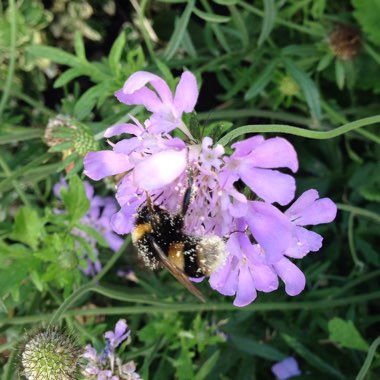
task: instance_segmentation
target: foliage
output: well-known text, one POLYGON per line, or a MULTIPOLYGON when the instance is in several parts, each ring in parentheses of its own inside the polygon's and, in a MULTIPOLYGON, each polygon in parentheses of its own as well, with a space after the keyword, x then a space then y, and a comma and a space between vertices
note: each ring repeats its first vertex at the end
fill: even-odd
MULTIPOLYGON (((0 4, 0 373, 4 380, 14 379, 15 347, 20 335, 34 325, 62 318, 83 346, 87 341, 100 348, 103 333, 111 328, 117 318, 127 318, 134 336, 133 342, 122 355, 125 361, 134 360, 143 379, 271 379, 270 366, 289 356, 297 357, 304 378, 354 379, 360 370, 360 378, 377 379, 380 363, 377 346, 379 300, 380 144, 379 132, 380 54, 378 0, 364 1, 348 1, 303 0, 249 2, 244 0, 174 0, 118 2, 94 0, 10 1, 0 4), (188 68, 197 76, 201 89, 196 115, 189 121, 195 136, 209 135, 229 146, 230 140, 256 133, 286 136, 297 148, 300 164, 297 182, 300 192, 312 186, 338 203, 339 214, 335 224, 316 228, 325 236, 323 251, 305 258, 302 266, 307 278, 307 289, 295 300, 281 293, 261 295, 250 307, 239 309, 232 306, 230 300, 209 292, 207 304, 199 304, 165 273, 153 274, 141 268, 127 239, 123 247, 114 255, 100 234, 79 222, 90 206, 84 188, 83 157, 88 151, 102 148, 104 130, 111 125, 128 121, 133 109, 119 104, 113 95, 131 74, 141 69, 158 73, 175 89, 177 74, 188 68), (76 232, 79 228, 98 242, 103 269, 94 279, 87 278, 79 268, 86 265, 83 254, 96 258, 93 247, 76 232), (62 201, 53 195, 53 186, 63 175, 69 180, 69 188, 61 192, 62 201), (45 128, 59 115, 69 122, 48 135, 45 128), (357 36, 351 29, 336 27, 342 24, 361 31, 357 36), (360 45, 350 45, 353 32, 360 45)), ((96 194, 114 195, 114 182, 94 183, 96 194)))

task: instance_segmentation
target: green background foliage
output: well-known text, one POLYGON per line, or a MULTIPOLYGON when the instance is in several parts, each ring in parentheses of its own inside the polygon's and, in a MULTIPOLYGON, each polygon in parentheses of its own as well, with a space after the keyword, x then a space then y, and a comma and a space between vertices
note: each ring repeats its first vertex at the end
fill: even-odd
MULTIPOLYGON (((117 1, 83 0, 8 0, 0 3, 0 373, 2 380, 15 379, 16 345, 23 332, 50 320, 63 323, 73 331, 82 345, 89 343, 100 349, 103 335, 120 318, 126 318, 132 329, 132 341, 121 354, 124 360, 136 360, 138 371, 145 379, 221 379, 272 379, 271 365, 289 356, 297 358, 302 372, 300 379, 378 379, 380 371, 379 345, 380 277, 379 234, 380 212, 380 0, 360 1, 290 0, 286 1, 202 0, 117 1), (300 169, 296 177, 299 194, 310 186, 339 204, 336 222, 314 229, 325 237, 321 252, 309 254, 299 265, 307 276, 307 288, 296 299, 286 295, 283 288, 274 293, 260 294, 253 304, 243 309, 234 308, 231 299, 214 293, 205 283, 199 285, 208 298, 207 304, 200 304, 166 273, 149 273, 138 264, 128 237, 118 253, 113 255, 100 233, 79 223, 89 206, 83 183, 83 157, 89 151, 107 147, 102 134, 109 125, 126 121, 140 109, 123 106, 113 96, 130 74, 142 69, 158 73, 174 88, 179 74, 186 68, 197 76, 201 91, 197 107, 196 122, 189 120, 194 136, 208 135, 225 145, 254 133, 285 136, 294 144, 299 155, 300 169), (90 258, 97 256, 86 240, 73 233, 78 228, 96 239, 104 269, 94 278, 87 278, 78 268, 85 250, 90 258), (58 115, 66 116, 59 131, 47 139, 46 128, 50 119, 58 115), (53 195, 52 188, 62 175, 69 181, 69 189, 61 191, 61 201, 53 195), (133 268, 138 280, 116 276, 117 269, 133 268), (59 143, 51 144, 49 138, 59 139, 59 143), (331 39, 335 30, 338 41, 331 39)), ((93 184, 99 195, 114 195, 114 184, 106 181, 93 184)))

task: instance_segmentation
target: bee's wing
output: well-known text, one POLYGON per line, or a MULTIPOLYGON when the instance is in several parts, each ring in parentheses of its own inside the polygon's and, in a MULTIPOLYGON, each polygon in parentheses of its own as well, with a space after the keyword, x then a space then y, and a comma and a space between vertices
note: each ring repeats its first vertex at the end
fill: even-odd
POLYGON ((198 290, 188 278, 185 273, 184 273, 176 266, 171 262, 169 260, 157 243, 153 239, 152 242, 153 246, 159 256, 161 262, 166 269, 184 286, 195 296, 202 302, 206 302, 204 295, 198 290))

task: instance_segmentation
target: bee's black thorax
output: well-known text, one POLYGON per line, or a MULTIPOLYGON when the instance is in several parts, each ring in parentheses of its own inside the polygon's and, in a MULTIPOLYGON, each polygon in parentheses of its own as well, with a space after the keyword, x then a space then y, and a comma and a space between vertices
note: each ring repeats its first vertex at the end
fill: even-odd
POLYGON ((200 277, 204 275, 199 267, 197 253, 197 245, 200 238, 189 236, 183 233, 184 220, 182 216, 177 214, 170 214, 165 210, 158 206, 154 206, 154 213, 150 212, 147 206, 143 206, 138 212, 133 233, 133 241, 141 258, 147 266, 153 269, 158 269, 160 266, 160 260, 152 242, 155 241, 160 247, 169 260, 190 277, 200 277))

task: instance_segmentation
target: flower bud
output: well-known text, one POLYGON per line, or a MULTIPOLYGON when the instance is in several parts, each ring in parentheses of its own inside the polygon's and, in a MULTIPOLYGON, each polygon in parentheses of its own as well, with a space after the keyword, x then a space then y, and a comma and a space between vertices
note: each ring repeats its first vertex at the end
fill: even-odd
POLYGON ((348 60, 353 58, 359 54, 361 50, 362 46, 362 41, 361 36, 359 30, 351 26, 340 24, 339 23, 329 35, 329 40, 330 46, 334 54, 339 58, 343 60, 348 60))

